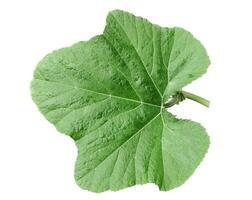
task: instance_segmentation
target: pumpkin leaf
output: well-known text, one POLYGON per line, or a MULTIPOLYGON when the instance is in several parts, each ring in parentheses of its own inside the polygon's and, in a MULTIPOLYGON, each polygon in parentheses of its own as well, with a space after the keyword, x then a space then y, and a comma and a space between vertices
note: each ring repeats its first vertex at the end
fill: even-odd
POLYGON ((185 86, 205 73, 210 62, 204 47, 187 31, 181 28, 165 28, 152 24, 145 19, 120 10, 116 10, 109 13, 104 33, 84 42, 80 42, 72 46, 54 51, 41 60, 35 71, 31 86, 32 98, 46 119, 56 126, 58 131, 71 137, 75 142, 78 149, 78 155, 75 167, 75 178, 77 183, 81 188, 96 192, 102 192, 108 190, 117 190, 138 184, 151 183, 157 184, 160 190, 169 190, 183 184, 192 174, 203 158, 209 146, 209 138, 204 128, 198 123, 188 120, 178 119, 164 108, 165 103, 185 86))

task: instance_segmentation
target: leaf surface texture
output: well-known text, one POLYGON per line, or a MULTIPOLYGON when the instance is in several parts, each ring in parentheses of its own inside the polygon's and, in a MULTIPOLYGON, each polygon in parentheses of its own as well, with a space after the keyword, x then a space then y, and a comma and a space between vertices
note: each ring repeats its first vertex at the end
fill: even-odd
POLYGON ((188 120, 178 119, 163 108, 163 104, 176 92, 205 73, 210 62, 206 52, 201 43, 185 30, 180 28, 163 28, 144 19, 123 11, 116 10, 109 13, 104 33, 84 42, 80 42, 70 47, 57 50, 46 56, 38 65, 34 73, 34 78, 31 85, 32 97, 42 113, 59 131, 73 138, 78 149, 78 155, 75 167, 75 179, 80 187, 95 192, 102 192, 108 190, 117 190, 138 184, 155 183, 162 190, 169 190, 184 183, 193 172, 203 158, 209 146, 209 139, 204 128, 198 123, 188 120))

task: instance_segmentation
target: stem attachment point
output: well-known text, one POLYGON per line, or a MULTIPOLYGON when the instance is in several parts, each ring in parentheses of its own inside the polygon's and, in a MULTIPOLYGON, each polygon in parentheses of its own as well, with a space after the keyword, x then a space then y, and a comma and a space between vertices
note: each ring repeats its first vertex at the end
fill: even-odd
POLYGON ((178 92, 172 96, 170 100, 168 102, 164 104, 164 107, 167 108, 171 107, 176 104, 178 104, 186 99, 186 98, 192 100, 201 104, 207 107, 209 107, 210 102, 208 100, 201 97, 197 95, 184 91, 179 91, 181 92, 178 92))

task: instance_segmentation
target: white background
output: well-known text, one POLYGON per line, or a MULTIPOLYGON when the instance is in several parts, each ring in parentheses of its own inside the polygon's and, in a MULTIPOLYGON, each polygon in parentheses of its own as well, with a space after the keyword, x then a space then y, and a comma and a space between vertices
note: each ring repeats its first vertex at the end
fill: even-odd
POLYGON ((93 0, 85 1, 43 0, 39 1, 31 0, 0 0, 0 121, 0 199, 37 199, 70 199, 74 200, 95 199, 109 200, 118 199, 154 199, 179 200, 190 199, 195 200, 232 199, 252 200, 252 195, 252 94, 252 22, 252 6, 249 0, 226 1, 222 0, 197 1, 193 0, 140 0, 93 0), (80 189, 74 181, 74 164, 77 153, 74 143, 71 139, 58 132, 38 111, 30 96, 29 86, 35 66, 44 55, 55 49, 67 46, 81 40, 87 40, 103 31, 107 12, 113 9, 122 9, 146 18, 157 24, 170 27, 177 26, 183 27, 193 33, 195 37, 201 40, 208 52, 212 63, 206 75, 189 85, 186 89, 211 100, 211 107, 208 109, 189 100, 171 109, 174 113, 183 118, 189 118, 199 122, 206 127, 211 138, 211 145, 208 153, 203 161, 191 178, 183 186, 167 192, 160 192, 156 186, 152 184, 136 186, 116 192, 108 192, 97 194, 80 189))

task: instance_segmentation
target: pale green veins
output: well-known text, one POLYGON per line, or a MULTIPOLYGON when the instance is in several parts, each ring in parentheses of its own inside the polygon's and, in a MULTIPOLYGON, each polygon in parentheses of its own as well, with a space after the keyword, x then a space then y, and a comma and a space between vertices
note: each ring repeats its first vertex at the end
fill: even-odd
POLYGON ((210 62, 206 52, 201 43, 188 32, 181 28, 165 28, 152 24, 146 20, 123 11, 116 10, 109 13, 104 33, 84 42, 80 42, 70 47, 57 50, 47 55, 38 65, 34 73, 34 78, 31 85, 32 97, 42 113, 60 132, 70 136, 76 143, 78 150, 78 155, 75 167, 75 178, 77 183, 81 188, 96 192, 102 192, 108 190, 117 190, 139 184, 154 183, 162 190, 169 190, 183 184, 191 175, 204 157, 209 145, 209 138, 204 128, 198 123, 188 120, 179 119, 167 111, 165 105, 172 96, 181 92, 182 88, 205 73, 210 62))

